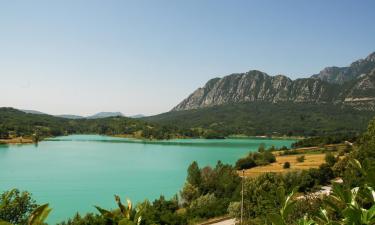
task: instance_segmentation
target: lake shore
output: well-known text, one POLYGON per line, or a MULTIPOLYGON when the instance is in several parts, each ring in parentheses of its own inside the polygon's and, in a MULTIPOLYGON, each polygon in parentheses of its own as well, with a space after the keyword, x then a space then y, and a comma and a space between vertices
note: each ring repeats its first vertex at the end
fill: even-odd
POLYGON ((0 144, 31 144, 35 142, 31 139, 30 138, 16 137, 17 138, 4 139, 0 139, 0 144))

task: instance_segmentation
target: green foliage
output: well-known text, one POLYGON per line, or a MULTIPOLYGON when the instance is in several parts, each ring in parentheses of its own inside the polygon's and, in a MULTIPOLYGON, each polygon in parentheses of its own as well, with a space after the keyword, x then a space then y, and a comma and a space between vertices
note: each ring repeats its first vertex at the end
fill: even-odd
POLYGON ((329 152, 327 153, 326 153, 325 157, 325 161, 328 165, 332 167, 333 166, 334 166, 337 161, 336 157, 331 153, 329 152))
POLYGON ((89 134, 118 135, 133 135, 149 139, 167 139, 175 137, 198 137, 202 134, 194 129, 186 128, 178 128, 172 125, 168 126, 155 124, 120 116, 116 117, 93 119, 69 119, 51 116, 52 115, 26 113, 12 108, 0 108, 0 137, 6 138, 9 132, 13 133, 17 136, 26 136, 32 138, 36 142, 40 140, 44 137, 57 136, 72 134, 89 134))
POLYGON ((186 182, 181 192, 180 193, 181 196, 184 201, 184 205, 190 205, 190 203, 194 200, 199 197, 199 189, 193 185, 188 182, 186 182))
POLYGON ((31 194, 27 192, 20 192, 17 188, 9 191, 4 192, 1 196, 0 203, 0 221, 3 220, 13 224, 26 224, 29 217, 34 210, 38 207, 34 200, 31 198, 31 194))
POLYGON ((197 162, 195 160, 188 168, 187 182, 196 187, 200 185, 201 181, 201 172, 197 162))
POLYGON ((263 165, 267 165, 276 161, 276 157, 272 153, 272 149, 267 150, 263 147, 261 145, 257 152, 255 152, 249 153, 247 157, 242 158, 237 161, 235 166, 237 170, 248 169, 257 166, 263 165))
POLYGON ((295 148, 311 147, 318 146, 322 146, 330 144, 335 144, 344 143, 345 141, 354 142, 358 139, 358 134, 356 133, 340 133, 336 134, 332 134, 323 136, 316 137, 312 137, 300 140, 292 144, 292 147, 295 148))
POLYGON ((227 210, 225 206, 221 207, 220 206, 220 200, 212 193, 208 193, 210 194, 203 195, 194 200, 190 205, 188 209, 188 212, 191 217, 205 218, 209 218, 214 217, 220 215, 227 210))
POLYGON ((288 195, 285 194, 285 190, 283 187, 279 187, 277 191, 277 198, 280 205, 280 208, 279 213, 273 213, 269 215, 268 216, 269 220, 273 223, 271 224, 280 225, 285 225, 289 224, 286 221, 288 217, 292 212, 295 206, 296 202, 292 200, 293 197, 295 193, 295 191, 293 191, 288 195))
POLYGON ((8 131, 4 126, 0 125, 0 139, 5 139, 9 138, 9 134, 8 131))
POLYGON ((187 219, 185 214, 178 213, 179 206, 177 197, 167 200, 161 195, 160 198, 155 200, 152 204, 147 201, 145 201, 139 205, 143 208, 142 219, 142 224, 151 224, 149 225, 158 224, 181 225, 187 224, 187 219))
MULTIPOLYGON (((342 184, 334 183, 332 187, 332 192, 325 200, 323 206, 318 214, 306 216, 298 221, 298 224, 311 224, 334 225, 357 225, 368 224, 370 225, 375 224, 375 193, 374 189, 366 184, 363 186, 351 189, 342 184), (314 216, 314 220, 310 219, 314 216), (361 198, 358 196, 362 195, 361 198), (363 204, 364 202, 368 204, 363 204)), ((286 225, 289 215, 291 215, 295 208, 297 201, 293 199, 294 191, 285 198, 285 193, 282 188, 278 195, 278 199, 281 200, 281 208, 279 213, 273 213, 268 216, 273 225, 286 225)), ((369 176, 357 160, 352 160, 352 164, 363 173, 364 176, 369 176)))
POLYGON ((143 120, 168 125, 175 125, 182 128, 200 128, 219 132, 221 136, 226 136, 232 134, 242 134, 251 136, 256 135, 278 135, 301 136, 326 136, 336 134, 346 134, 350 133, 357 134, 365 130, 367 124, 374 115, 374 111, 359 111, 345 105, 333 104, 290 103, 286 102, 280 103, 250 102, 252 103, 237 103, 191 110, 181 111, 173 111, 150 117, 143 118, 143 120), (332 112, 335 112, 334 117, 332 112))
POLYGON ((269 213, 276 213, 279 205, 275 200, 278 187, 283 183, 282 177, 276 174, 269 173, 265 173, 256 178, 249 178, 245 180, 244 187, 244 203, 245 219, 253 218, 257 218, 257 217, 265 219, 269 213))
POLYGON ((284 170, 285 169, 289 169, 291 167, 290 162, 285 162, 283 165, 284 170))
POLYGON ((257 166, 256 162, 251 158, 253 157, 244 157, 246 158, 241 158, 238 160, 237 161, 235 165, 236 169, 241 170, 245 169, 249 169, 257 166))
POLYGON ((296 161, 298 162, 302 162, 301 163, 305 161, 305 155, 301 155, 301 156, 296 157, 296 161))
POLYGON ((98 206, 94 206, 100 213, 105 220, 106 221, 106 225, 140 225, 142 219, 141 215, 142 211, 142 208, 140 207, 135 210, 132 208, 132 204, 130 200, 128 198, 127 201, 127 206, 123 205, 119 196, 115 195, 115 200, 119 208, 118 210, 114 211, 110 211, 102 208, 98 206))
POLYGON ((77 213, 72 219, 69 219, 65 222, 58 223, 57 225, 101 225, 105 224, 105 219, 101 216, 96 214, 90 213, 89 213, 82 217, 81 215, 77 213))

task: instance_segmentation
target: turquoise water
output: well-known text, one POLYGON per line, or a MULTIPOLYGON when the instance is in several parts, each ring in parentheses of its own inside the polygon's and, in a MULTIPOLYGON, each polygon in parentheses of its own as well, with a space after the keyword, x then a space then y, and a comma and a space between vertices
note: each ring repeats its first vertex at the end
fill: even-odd
POLYGON ((217 140, 189 139, 147 142, 143 141, 94 135, 74 135, 55 138, 41 142, 37 145, 0 145, 0 191, 17 188, 31 192, 38 203, 49 203, 53 209, 48 221, 51 225, 74 215, 77 211, 81 213, 90 212, 95 212, 94 205, 99 205, 106 208, 115 208, 113 195, 118 194, 123 197, 128 196, 134 203, 146 199, 153 200, 162 194, 170 198, 181 189, 185 180, 187 167, 194 160, 198 162, 200 166, 215 165, 218 160, 233 164, 237 159, 258 148, 259 144, 264 143, 268 146, 290 146, 293 141, 289 140, 249 139, 231 139, 217 140))

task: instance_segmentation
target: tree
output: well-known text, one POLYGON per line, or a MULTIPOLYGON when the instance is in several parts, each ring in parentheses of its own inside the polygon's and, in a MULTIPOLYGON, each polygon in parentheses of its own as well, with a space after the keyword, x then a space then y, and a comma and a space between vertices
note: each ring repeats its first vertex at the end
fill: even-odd
POLYGON ((200 187, 201 183, 201 172, 199 168, 198 164, 195 160, 188 168, 187 182, 188 182, 194 186, 196 187, 200 187))
POLYGON ((335 157, 332 153, 328 152, 327 154, 326 152, 325 159, 326 163, 330 166, 332 167, 337 161, 335 157))
POLYGON ((242 158, 238 160, 237 159, 236 166, 235 164, 236 169, 240 170, 253 168, 253 167, 257 166, 255 162, 252 158, 248 157, 244 157, 246 158, 242 158))
POLYGON ((297 162, 304 162, 305 160, 305 156, 303 155, 301 156, 300 156, 296 158, 297 162))
POLYGON ((7 139, 9 136, 7 129, 2 126, 0 126, 0 139, 7 139))
POLYGON ((290 162, 285 162, 283 165, 284 170, 285 169, 289 169, 291 165, 290 166, 290 162))
POLYGON ((189 208, 189 213, 191 217, 206 218, 208 218, 216 216, 220 214, 220 210, 218 209, 219 203, 219 199, 216 198, 214 194, 210 193, 212 194, 209 194, 203 195, 198 198, 192 202, 189 208))
POLYGON ((181 192, 180 191, 181 196, 185 202, 186 205, 188 205, 195 199, 199 197, 199 189, 188 182, 186 182, 181 192))
POLYGON ((14 224, 26 224, 28 219, 31 214, 38 206, 35 201, 31 196, 31 194, 27 192, 21 192, 17 189, 12 189, 14 190, 4 192, 1 196, 0 204, 3 206, 0 209, 0 220, 7 221, 14 224))

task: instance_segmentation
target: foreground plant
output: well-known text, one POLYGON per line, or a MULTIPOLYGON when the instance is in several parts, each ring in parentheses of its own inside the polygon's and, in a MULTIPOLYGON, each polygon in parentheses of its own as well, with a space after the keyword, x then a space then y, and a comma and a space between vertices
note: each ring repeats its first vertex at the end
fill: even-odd
MULTIPOLYGON (((356 187, 352 189, 347 188, 342 184, 334 183, 332 186, 332 192, 324 201, 324 206, 317 215, 312 219, 308 219, 313 215, 307 215, 296 223, 299 225, 312 225, 316 224, 321 225, 375 225, 375 193, 374 188, 365 183, 362 187, 356 187), (364 205, 369 206, 370 207, 365 207, 364 205), (334 217, 330 215, 337 215, 334 217)), ((286 196, 283 188, 279 188, 278 193, 278 197, 281 203, 281 208, 279 214, 271 214, 268 219, 275 225, 287 225, 287 218, 293 210, 296 202, 293 198, 294 194, 294 191, 286 196)), ((362 168, 360 163, 356 160, 352 160, 351 164, 359 171, 366 177, 367 173, 362 168)), ((375 179, 374 177, 368 177, 368 179, 375 179)))
MULTIPOLYGON (((49 204, 46 204, 39 206, 34 210, 31 212, 27 220, 26 225, 43 225, 48 216, 51 211, 50 207, 49 209, 49 204)), ((9 191, 2 197, 0 206, 0 210, 4 209, 5 208, 9 205, 13 203, 12 198, 17 192, 17 189, 11 189, 13 190, 9 191)), ((12 223, 2 220, 0 220, 0 225, 12 225, 12 223)))
POLYGON ((119 196, 115 195, 115 201, 116 201, 119 208, 118 210, 112 211, 107 210, 102 208, 98 206, 94 206, 106 220, 107 220, 108 224, 115 225, 140 225, 142 219, 140 215, 142 211, 141 208, 137 208, 134 213, 131 202, 128 198, 127 201, 127 206, 123 205, 119 196))

